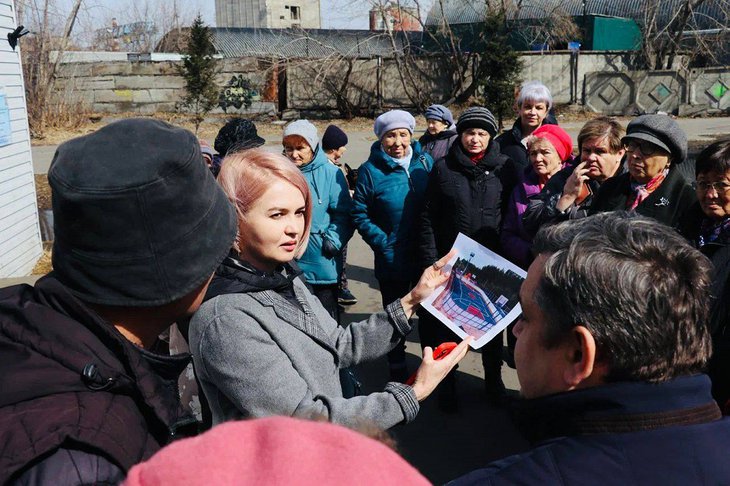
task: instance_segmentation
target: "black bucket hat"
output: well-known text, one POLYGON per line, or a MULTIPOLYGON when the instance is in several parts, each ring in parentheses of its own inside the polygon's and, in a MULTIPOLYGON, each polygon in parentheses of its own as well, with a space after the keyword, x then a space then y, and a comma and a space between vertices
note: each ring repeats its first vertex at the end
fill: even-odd
POLYGON ((161 306, 180 299, 205 283, 229 251, 237 231, 237 220, 234 208, 203 162, 198 141, 189 131, 153 119, 128 119, 110 124, 91 134, 65 142, 57 149, 48 176, 52 191, 55 239, 53 249, 54 274, 75 295, 86 302, 112 306, 135 307, 161 306))

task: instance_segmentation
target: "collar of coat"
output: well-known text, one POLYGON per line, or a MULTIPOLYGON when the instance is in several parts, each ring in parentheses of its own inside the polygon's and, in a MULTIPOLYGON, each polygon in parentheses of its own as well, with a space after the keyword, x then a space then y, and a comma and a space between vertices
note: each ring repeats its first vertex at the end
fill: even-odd
POLYGON ((272 290, 278 292, 292 289, 294 279, 302 273, 294 261, 283 264, 279 270, 271 272, 261 272, 246 262, 238 259, 233 249, 216 270, 215 275, 205 295, 205 301, 222 294, 257 292, 267 290, 272 290))
POLYGON ((288 323, 308 335, 326 349, 330 351, 337 361, 338 357, 336 345, 320 325, 317 316, 309 304, 307 294, 311 294, 301 279, 297 277, 294 281, 293 289, 295 297, 299 304, 298 306, 277 292, 273 291, 252 292, 251 296, 264 306, 271 308, 281 320, 288 323))
POLYGON ((418 141, 422 145, 426 144, 434 141, 448 139, 457 135, 456 131, 450 129, 446 129, 434 135, 427 131, 423 136, 421 136, 418 141))
POLYGON ((177 379, 190 361, 189 353, 170 356, 153 353, 139 348, 123 337, 113 326, 102 319, 71 294, 66 287, 51 274, 38 281, 34 287, 25 285, 7 288, 0 295, 0 340, 9 345, 0 357, 0 368, 4 369, 0 376, 0 407, 61 393, 98 391, 135 397, 142 406, 149 409, 169 432, 174 432, 175 427, 189 424, 192 420, 182 412, 176 390, 177 379), (20 380, 16 377, 28 375, 29 366, 34 370, 34 380, 20 380))
MULTIPOLYGON (((381 143, 380 141, 375 141, 371 147, 369 161, 383 170, 392 171, 399 170, 401 166, 391 157, 382 150, 381 143)), ((423 152, 421 145, 418 141, 413 141, 411 144, 411 148, 413 152, 409 169, 409 173, 420 167, 427 171, 429 170, 428 164, 425 158, 426 156, 423 152)))
POLYGON ((496 140, 491 140, 489 145, 482 159, 475 165, 469 155, 462 146, 461 143, 454 143, 449 150, 446 159, 454 169, 459 171, 473 178, 475 178, 483 174, 487 171, 492 172, 502 167, 509 158, 501 154, 500 147, 496 140))
POLYGON ((611 433, 622 433, 652 430, 665 427, 697 424, 720 420, 722 416, 719 408, 710 393, 711 385, 709 377, 703 374, 679 377, 659 384, 644 382, 621 382, 560 393, 534 399, 516 401, 512 410, 516 423, 529 440, 537 442, 563 436, 611 433))
POLYGON ((233 252, 220 265, 206 295, 205 300, 224 294, 237 293, 248 294, 263 306, 271 308, 281 320, 290 324, 311 337, 337 356, 335 345, 319 324, 316 316, 310 306, 306 294, 308 290, 302 280, 298 278, 302 272, 293 261, 285 264, 277 271, 266 273, 258 271, 246 262, 236 259, 233 252), (292 295, 292 299, 287 299, 287 294, 292 295), (302 285, 297 285, 298 280, 302 285))
POLYGON ((304 165, 299 167, 300 171, 304 173, 312 172, 320 167, 324 165, 329 165, 329 160, 323 150, 318 145, 314 152, 312 161, 304 165))

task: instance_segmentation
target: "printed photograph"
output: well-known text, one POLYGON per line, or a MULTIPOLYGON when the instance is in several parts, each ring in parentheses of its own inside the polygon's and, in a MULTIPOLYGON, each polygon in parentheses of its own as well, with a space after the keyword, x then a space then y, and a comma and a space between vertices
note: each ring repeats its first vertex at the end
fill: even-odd
POLYGON ((457 250, 457 255, 449 262, 446 268, 451 270, 450 277, 444 285, 439 288, 421 305, 461 337, 473 336, 472 348, 477 349, 484 345, 516 319, 521 313, 519 302, 519 289, 526 275, 525 271, 460 233, 452 247, 457 250))

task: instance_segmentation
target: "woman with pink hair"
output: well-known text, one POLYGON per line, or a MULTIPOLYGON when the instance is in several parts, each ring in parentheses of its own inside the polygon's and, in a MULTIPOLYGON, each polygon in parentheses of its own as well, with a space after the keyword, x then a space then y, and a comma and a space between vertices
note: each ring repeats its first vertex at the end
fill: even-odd
POLYGON ((385 428, 411 421, 419 411, 419 405, 467 352, 466 340, 443 360, 434 361, 431 349, 427 347, 413 386, 392 382, 381 392, 344 399, 338 370, 386 355, 411 329, 410 318, 419 304, 448 277, 441 270, 451 255, 444 257, 426 270, 415 287, 406 295, 387 306, 386 310, 345 328, 341 327, 306 287, 293 260, 305 250, 311 222, 312 202, 307 182, 294 164, 280 155, 253 150, 227 157, 218 179, 237 211, 239 233, 230 256, 223 263, 212 285, 216 297, 206 302, 191 321, 189 335, 196 372, 210 406, 214 424, 234 419, 275 415, 306 417, 325 417, 332 422, 349 425, 366 422, 385 428))

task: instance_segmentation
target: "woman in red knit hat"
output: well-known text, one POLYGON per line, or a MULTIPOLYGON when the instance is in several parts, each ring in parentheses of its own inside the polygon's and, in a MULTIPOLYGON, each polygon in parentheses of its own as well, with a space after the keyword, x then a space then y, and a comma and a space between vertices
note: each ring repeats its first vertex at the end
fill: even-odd
POLYGON ((528 205, 528 198, 533 195, 539 194, 547 181, 572 160, 572 141, 570 135, 563 129, 556 125, 544 125, 534 131, 528 139, 528 153, 530 164, 521 175, 520 183, 515 186, 509 202, 501 234, 501 242, 504 256, 523 268, 527 268, 532 260, 531 248, 532 238, 522 225, 522 216, 528 205))

